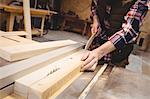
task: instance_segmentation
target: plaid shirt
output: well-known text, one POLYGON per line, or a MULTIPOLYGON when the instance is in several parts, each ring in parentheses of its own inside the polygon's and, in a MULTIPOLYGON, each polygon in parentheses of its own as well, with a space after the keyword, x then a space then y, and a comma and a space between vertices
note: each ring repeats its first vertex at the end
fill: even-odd
MULTIPOLYGON (((139 32, 140 25, 142 24, 142 21, 147 12, 149 7, 150 7, 150 3, 149 2, 150 0, 137 0, 137 2, 135 2, 135 4, 131 7, 129 11, 124 18, 125 20, 126 21, 122 24, 122 28, 120 30, 110 37, 107 37, 107 39, 113 43, 116 48, 116 49, 120 49, 126 45, 134 42, 138 36, 139 32)), ((104 56, 104 60, 108 62, 108 61, 112 60, 110 59, 111 55, 109 54, 104 56)), ((92 15, 96 15, 97 14, 96 9, 94 6, 92 9, 92 15)), ((102 34, 101 33, 101 38, 104 38, 104 35, 106 39, 106 35, 102 34)))

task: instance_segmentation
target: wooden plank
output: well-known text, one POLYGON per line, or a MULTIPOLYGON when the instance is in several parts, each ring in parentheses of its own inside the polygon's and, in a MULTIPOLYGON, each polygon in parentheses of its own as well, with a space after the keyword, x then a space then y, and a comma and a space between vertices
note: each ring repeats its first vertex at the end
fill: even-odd
POLYGON ((57 61, 43 68, 31 73, 32 74, 29 74, 15 81, 15 87, 14 89, 16 94, 20 95, 26 98, 28 97, 28 94, 30 90, 30 88, 33 84, 37 82, 58 71, 61 71, 61 69, 65 69, 71 67, 72 69, 72 63, 73 65, 74 61, 80 61, 81 56, 85 50, 81 50, 77 52, 64 58, 57 61), (54 71, 56 72, 53 72, 54 71))
POLYGON ((107 64, 104 64, 99 70, 97 73, 88 85, 83 91, 78 98, 79 99, 85 99, 87 95, 96 83, 97 82, 99 78, 107 67, 107 64))
POLYGON ((15 61, 19 60, 24 59, 38 55, 43 53, 46 52, 62 47, 67 46, 73 44, 77 44, 77 42, 70 40, 63 40, 61 41, 46 42, 42 43, 36 43, 28 44, 20 45, 4 47, 0 47, 0 54, 1 52, 0 57, 1 57, 8 61, 15 61))
POLYGON ((25 37, 15 36, 3 36, 3 37, 17 42, 21 44, 30 43, 39 43, 37 42, 29 39, 23 38, 25 37))
POLYGON ((10 15, 7 19, 7 23, 8 21, 7 26, 8 26, 7 29, 9 31, 13 31, 14 24, 15 18, 15 14, 14 13, 10 13, 10 15))
POLYGON ((17 79, 27 74, 32 72, 49 64, 57 60, 62 58, 63 57, 75 52, 81 49, 83 45, 79 44, 75 44, 75 45, 68 46, 63 48, 58 49, 44 54, 33 57, 25 60, 10 64, 11 65, 7 65, 0 68, 0 88, 1 88, 13 82, 17 79))
POLYGON ((25 31, 29 34, 26 36, 28 39, 32 39, 31 25, 31 21, 30 10, 30 4, 29 0, 23 0, 23 7, 24 17, 24 21, 25 31))
POLYGON ((91 45, 93 41, 96 36, 97 33, 96 33, 92 34, 92 35, 89 39, 86 44, 85 49, 88 50, 91 45))
POLYGON ((12 94, 2 99, 26 99, 20 96, 15 94, 12 94))
POLYGON ((12 62, 9 62, 1 58, 0 59, 0 67, 10 64, 12 62))
POLYGON ((12 93, 14 90, 14 85, 11 85, 6 88, 1 90, 0 91, 0 99, 2 99, 7 96, 11 94, 12 94, 12 93))
POLYGON ((4 37, 0 37, 0 46, 2 47, 11 46, 24 44, 28 44, 31 43, 29 44, 34 43, 38 43, 38 42, 31 40, 21 37, 17 36, 6 36, 8 37, 2 36, 4 37))
POLYGON ((3 37, 0 37, 0 46, 2 47, 14 45, 20 44, 19 43, 13 40, 8 39, 3 37))
MULTIPOLYGON (((31 15, 38 16, 42 16, 54 14, 58 14, 56 13, 58 12, 52 11, 41 9, 30 8, 31 15)), ((23 14, 23 8, 19 6, 11 6, 5 5, 4 8, 5 11, 13 13, 23 14)))
MULTIPOLYGON (((101 65, 98 65, 95 71, 93 72, 85 72, 80 76, 68 87, 62 92, 60 92, 62 93, 55 98, 56 99, 62 99, 63 96, 63 99, 77 99, 85 88, 87 87, 91 80, 95 75, 101 67, 101 65)), ((106 81, 109 76, 110 73, 112 69, 113 68, 109 65, 101 76, 98 81, 100 80, 102 81, 99 86, 103 86, 104 82, 103 84, 104 80, 103 82, 104 79, 106 81)), ((92 97, 91 99, 93 99, 92 97)), ((91 94, 91 91, 90 92, 91 94)))
POLYGON ((42 17, 41 26, 41 36, 43 36, 44 25, 46 16, 44 16, 42 17))
POLYGON ((27 35, 27 33, 23 31, 19 31, 7 32, 0 31, 0 36, 22 36, 27 35))
POLYGON ((47 75, 40 80, 30 85, 30 89, 29 87, 28 92, 29 90, 28 95, 28 99, 48 99, 52 97, 56 92, 60 90, 63 86, 77 75, 81 73, 80 71, 82 63, 81 61, 81 57, 85 51, 86 50, 83 50, 79 52, 74 54, 71 56, 63 60, 58 61, 52 65, 50 65, 55 67, 59 66, 57 67, 61 69, 56 70, 58 71, 53 72, 48 75, 47 75))

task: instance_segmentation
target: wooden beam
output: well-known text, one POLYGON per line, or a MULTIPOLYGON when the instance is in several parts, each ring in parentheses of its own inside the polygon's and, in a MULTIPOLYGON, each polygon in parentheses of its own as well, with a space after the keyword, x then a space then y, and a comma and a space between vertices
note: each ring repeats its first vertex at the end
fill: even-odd
POLYGON ((41 43, 36 43, 28 44, 20 45, 4 47, 0 47, 0 57, 8 61, 15 61, 19 60, 24 59, 38 55, 43 53, 46 52, 62 47, 67 46, 73 44, 77 44, 77 42, 70 40, 64 40, 60 41, 47 42, 41 43))
POLYGON ((80 69, 82 64, 81 59, 80 61, 82 55, 85 51, 86 50, 82 50, 78 52, 71 55, 56 62, 51 64, 45 68, 42 69, 24 77, 16 81, 15 90, 16 93, 20 93, 18 94, 21 95, 25 97, 28 97, 28 99, 47 99, 54 95, 56 95, 54 94, 66 85, 66 83, 67 83, 79 74, 81 74, 80 69), (38 75, 39 78, 35 78, 38 75), (34 79, 33 80, 30 78, 34 78, 34 79), (40 76, 39 74, 40 72, 40 76))
POLYGON ((46 16, 44 16, 42 17, 41 28, 41 36, 43 36, 44 25, 46 16))
POLYGON ((20 96, 15 94, 12 94, 2 99, 27 99, 20 96))
POLYGON ((15 14, 14 13, 10 13, 10 14, 7 19, 7 31, 13 31, 14 24, 15 18, 15 14))
POLYGON ((1 90, 0 91, 0 99, 2 99, 9 95, 13 93, 14 89, 14 85, 11 85, 1 90))
POLYGON ((30 4, 29 0, 23 0, 23 9, 24 15, 24 19, 25 31, 29 34, 26 36, 28 39, 32 39, 31 25, 31 21, 30 10, 30 4))
POLYGON ((21 37, 17 36, 3 36, 1 37, 0 38, 0 47, 4 47, 18 45, 25 44, 38 43, 38 42, 31 40, 21 37))
POLYGON ((39 43, 37 42, 23 37, 17 36, 3 36, 4 38, 12 40, 21 44, 32 43, 39 43))
MULTIPOLYGON (((41 9, 30 8, 30 11, 31 15, 36 16, 44 16, 48 15, 59 14, 57 12, 53 11, 52 11, 41 9)), ((21 14, 22 16, 23 12, 23 8, 19 6, 11 6, 5 5, 4 8, 5 11, 8 12, 12 13, 21 14)))
POLYGON ((92 34, 92 35, 89 39, 86 44, 85 49, 88 50, 91 45, 93 41, 96 36, 97 33, 96 33, 92 34))
POLYGON ((99 78, 105 70, 107 68, 107 64, 104 64, 99 70, 91 81, 88 85, 83 91, 78 98, 79 99, 85 99, 88 94, 93 87, 95 85, 99 78))
POLYGON ((7 5, 0 3, 0 4, 0 9, 5 9, 3 8, 7 5))
POLYGON ((0 68, 0 88, 1 88, 10 84, 16 80, 17 79, 38 69, 39 69, 57 60, 63 58, 63 57, 73 53, 81 49, 82 49, 83 45, 79 44, 74 44, 76 45, 73 45, 62 48, 49 52, 48 52, 44 54, 33 57, 25 60, 10 64, 11 65, 7 65, 0 68))
POLYGON ((23 36, 27 35, 27 33, 23 31, 19 31, 7 32, 0 31, 0 36, 23 36))
POLYGON ((0 46, 3 47, 15 45, 20 44, 17 42, 3 37, 0 37, 0 46))

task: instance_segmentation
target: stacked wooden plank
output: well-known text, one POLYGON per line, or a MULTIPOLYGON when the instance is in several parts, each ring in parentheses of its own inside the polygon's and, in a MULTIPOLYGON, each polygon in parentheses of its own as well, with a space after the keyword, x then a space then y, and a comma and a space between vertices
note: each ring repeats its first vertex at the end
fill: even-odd
POLYGON ((41 55, 37 56, 24 60, 14 63, 10 64, 0 68, 0 88, 1 88, 8 85, 8 84, 12 83, 14 79, 16 79, 23 75, 25 75, 25 74, 33 72, 35 70, 45 66, 46 65, 59 59, 62 58, 62 57, 77 51, 77 50, 81 49, 82 45, 74 45, 70 46, 62 48, 52 51, 49 52, 41 55), (13 80, 12 79, 13 77, 13 80))
POLYGON ((8 32, 0 31, 0 36, 24 36, 28 34, 24 31, 18 31, 8 32))
POLYGON ((17 45, 28 44, 34 43, 38 43, 38 42, 31 40, 21 37, 17 36, 4 36, 0 37, 0 47, 4 47, 17 45))
MULTIPOLYGON (((82 64, 80 60, 81 56, 85 51, 84 49, 83 51, 83 44, 80 44, 76 42, 70 40, 66 40, 40 43, 21 37, 15 35, 26 35, 26 32, 11 32, 7 33, 2 31, 0 31, 0 57, 8 61, 10 61, 10 64, 0 67, 0 99, 2 99, 10 94, 15 93, 11 96, 13 97, 12 99, 16 99, 17 97, 25 99, 29 98, 30 99, 46 99, 54 96, 65 86, 73 81, 77 76, 81 74, 80 72, 80 68, 82 64)), ((8 99, 6 98, 10 99, 12 98, 10 97, 5 98, 8 99)))
POLYGON ((17 45, 14 46, 0 47, 0 57, 1 57, 8 61, 15 61, 28 58, 33 56, 38 55, 42 53, 46 52, 62 47, 73 44, 74 44, 78 43, 71 40, 61 40, 63 41, 58 41, 48 42, 40 43, 34 44, 36 43, 31 44, 17 45))
MULTIPOLYGON (((47 53, 36 56, 33 57, 28 59, 24 60, 8 65, 4 66, 5 67, 0 68, 0 94, 1 94, 5 95, 2 93, 4 93, 8 94, 13 91, 9 89, 7 91, 8 93, 6 93, 4 89, 8 88, 8 86, 12 88, 15 80, 19 79, 19 78, 35 71, 41 68, 43 68, 53 62, 57 61, 62 58, 68 55, 70 55, 80 50, 81 50, 83 45, 79 44, 74 44, 76 45, 72 45, 58 49, 53 51, 47 52, 47 53)), ((78 69, 77 70, 79 73, 79 65, 77 65, 78 69)), ((75 58, 72 62, 72 63, 75 62, 75 58)), ((62 69, 62 73, 63 72, 67 72, 65 71, 63 71, 64 69, 62 69)), ((74 72, 73 74, 75 75, 74 72)), ((33 96, 36 97, 38 96, 33 96)), ((61 63, 63 63, 62 61, 61 63)), ((64 70, 68 70, 66 69, 64 70)), ((72 68, 71 70, 73 70, 72 68)), ((47 71, 46 73, 48 73, 47 71)), ((79 57, 78 58, 79 60, 79 57)), ((66 65, 67 67, 67 64, 66 65)), ((70 70, 69 71, 70 73, 70 70)), ((55 75, 56 77, 56 74, 55 75)), ((42 93, 41 94, 42 96, 42 93)))
POLYGON ((25 76, 17 80, 16 80, 15 84, 15 88, 14 89, 16 94, 18 94, 24 97, 24 98, 33 99, 47 99, 50 97, 51 97, 60 89, 68 82, 79 74, 80 74, 80 67, 82 63, 80 60, 81 56, 84 52, 86 50, 81 50, 73 54, 63 58, 51 64, 50 64, 43 68, 38 70, 39 71, 32 72, 32 73, 25 76))

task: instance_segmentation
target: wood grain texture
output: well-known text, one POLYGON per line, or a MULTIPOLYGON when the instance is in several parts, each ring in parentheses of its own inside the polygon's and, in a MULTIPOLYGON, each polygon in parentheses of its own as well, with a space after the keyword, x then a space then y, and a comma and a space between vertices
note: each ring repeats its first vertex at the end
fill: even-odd
POLYGON ((2 99, 26 99, 16 94, 11 94, 6 97, 2 99))
POLYGON ((36 43, 27 44, 12 46, 4 47, 0 47, 0 57, 8 61, 13 62, 11 61, 16 61, 32 57, 43 53, 46 52, 59 48, 67 46, 73 44, 77 44, 77 42, 70 40, 64 40, 60 41, 54 41, 50 42, 38 43, 34 44, 36 43))
MULTIPOLYGON (((62 97, 65 99, 77 99, 85 88, 87 87, 91 80, 95 75, 101 67, 99 64, 94 72, 85 72, 80 76, 68 87, 59 95, 54 99, 62 99, 62 97)), ((99 79, 98 81, 101 80, 102 82, 100 85, 104 86, 103 85, 103 82, 108 79, 109 77, 110 72, 112 68, 111 66, 108 66, 106 70, 103 74, 99 79)))
POLYGON ((0 91, 0 99, 2 99, 13 93, 14 87, 15 86, 11 85, 6 88, 1 90, 0 91))
POLYGON ((81 49, 83 45, 79 44, 74 44, 76 45, 73 45, 62 48, 52 51, 48 52, 44 54, 33 57, 25 60, 10 64, 11 65, 7 65, 0 68, 0 88, 1 88, 13 82, 17 79, 27 74, 32 72, 45 66, 61 58, 77 51, 81 49))
POLYGON ((57 71, 47 76, 41 80, 37 82, 30 86, 29 95, 28 99, 47 99, 52 97, 50 96, 52 96, 68 82, 72 79, 77 75, 80 73, 80 69, 82 64, 81 60, 80 60, 82 56, 85 51, 83 50, 81 51, 76 53, 63 60, 59 61, 55 64, 53 65, 56 66, 60 66, 60 70, 57 71))
POLYGON ((23 36, 27 35, 27 33, 23 31, 19 31, 7 32, 0 31, 0 36, 23 36))
POLYGON ((4 36, 2 37, 16 42, 21 44, 30 43, 39 43, 37 42, 29 39, 23 38, 25 37, 15 36, 4 36))
POLYGON ((0 46, 2 47, 14 45, 20 44, 19 43, 13 40, 8 39, 3 37, 0 37, 0 46))
POLYGON ((96 36, 96 33, 94 33, 94 35, 93 33, 89 39, 86 44, 85 49, 88 50, 91 45, 93 41, 96 36))
POLYGON ((78 98, 79 99, 85 99, 88 94, 93 87, 95 85, 99 78, 105 70, 107 68, 107 64, 104 64, 98 71, 94 77, 90 82, 88 85, 83 91, 78 98))
POLYGON ((0 37, 0 47, 4 47, 17 45, 28 44, 34 43, 38 43, 38 42, 31 40, 21 37, 17 36, 2 36, 4 37, 0 37))
MULTIPOLYGON (((76 61, 76 62, 80 61, 80 59, 82 55, 85 51, 86 50, 81 50, 73 54, 63 58, 64 59, 61 59, 43 68, 31 73, 32 74, 29 74, 15 81, 15 89, 14 89, 16 94, 18 94, 26 98, 28 97, 29 98, 30 96, 30 99, 39 98, 39 97, 31 95, 32 93, 33 95, 32 90, 30 93, 30 87, 34 86, 37 83, 39 83, 43 80, 41 79, 46 79, 48 76, 49 80, 51 79, 54 80, 53 78, 55 77, 56 81, 52 81, 52 82, 50 80, 50 83, 55 83, 55 82, 59 81, 60 78, 58 77, 59 78, 58 80, 56 76, 64 75, 65 77, 65 73, 62 73, 62 71, 71 72, 69 68, 75 68, 79 66, 73 63, 76 61), (53 72, 51 71, 55 71, 56 72, 53 72), (60 73, 55 73, 58 72, 60 73), (49 73, 51 72, 51 74, 49 73)), ((71 80, 75 76, 71 75, 73 76, 70 75, 67 79, 71 80), (70 77, 71 76, 71 79, 70 77)), ((56 90, 59 90, 60 88, 60 87, 64 87, 60 85, 58 85, 56 86, 58 87, 59 86, 59 89, 58 88, 56 90)), ((80 71, 80 68, 78 72, 74 75, 78 75, 80 71)), ((47 86, 47 89, 49 89, 48 83, 48 84, 43 86, 47 86)), ((64 84, 66 84, 65 80, 64 82, 63 80, 64 84)), ((61 76, 62 78, 60 79, 63 79, 63 76, 61 76)), ((48 92, 51 93, 53 92, 48 92)), ((39 86, 41 87, 42 87, 42 86, 39 86)), ((36 91, 38 91, 37 89, 36 91)))

